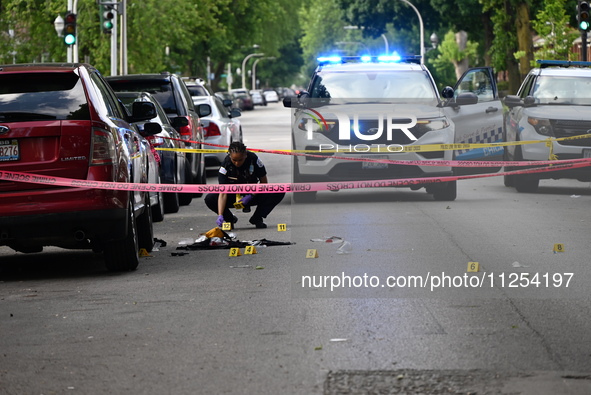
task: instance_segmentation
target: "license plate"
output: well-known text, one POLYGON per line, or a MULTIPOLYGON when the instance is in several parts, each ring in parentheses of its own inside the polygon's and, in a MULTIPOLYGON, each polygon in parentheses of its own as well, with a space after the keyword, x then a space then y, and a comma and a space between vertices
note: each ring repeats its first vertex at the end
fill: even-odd
POLYGON ((583 149, 583 158, 591 158, 591 149, 583 149))
MULTIPOLYGON (((368 162, 362 162, 362 169, 384 169, 388 167, 388 163, 368 162)), ((363 157, 366 159, 373 159, 377 160, 388 159, 388 157, 386 156, 374 156, 370 157, 363 157)))
POLYGON ((20 156, 19 146, 18 144, 18 140, 14 139, 12 140, 0 140, 0 161, 14 161, 19 160, 20 156))

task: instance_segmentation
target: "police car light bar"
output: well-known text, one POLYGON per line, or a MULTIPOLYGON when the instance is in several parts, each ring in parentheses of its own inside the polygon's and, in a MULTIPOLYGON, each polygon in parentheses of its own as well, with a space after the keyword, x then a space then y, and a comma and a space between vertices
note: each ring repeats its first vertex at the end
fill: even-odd
POLYGON ((535 61, 540 65, 540 68, 545 68, 551 66, 559 66, 568 67, 572 66, 585 67, 591 67, 591 62, 577 61, 571 61, 551 60, 539 60, 535 61))
POLYGON ((391 62, 398 62, 415 63, 420 64, 421 56, 419 55, 402 56, 395 54, 394 55, 382 56, 371 56, 367 55, 361 56, 338 56, 318 57, 317 60, 321 65, 331 63, 363 62, 365 63, 372 62, 384 63, 391 62))

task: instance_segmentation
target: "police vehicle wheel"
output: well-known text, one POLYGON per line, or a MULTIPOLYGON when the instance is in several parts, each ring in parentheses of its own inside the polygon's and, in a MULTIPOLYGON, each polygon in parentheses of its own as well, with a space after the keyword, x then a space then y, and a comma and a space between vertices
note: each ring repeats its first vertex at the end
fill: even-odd
MULTIPOLYGON (((314 192, 292 192, 293 201, 296 203, 310 203, 315 201, 317 193, 315 190, 314 192)), ((299 170, 299 168, 296 157, 293 157, 293 179, 294 183, 299 183, 303 182, 299 170)))
POLYGON ((317 192, 313 191, 315 192, 294 192, 293 194, 293 198, 294 202, 299 203, 310 203, 315 201, 316 199, 317 192))
POLYGON ((533 176, 529 175, 516 175, 514 179, 514 186, 518 192, 523 193, 532 193, 537 191, 539 184, 539 179, 533 176))
POLYGON ((439 188, 433 190, 433 196, 434 200, 439 201, 454 201, 457 196, 457 181, 449 181, 445 187, 439 188))

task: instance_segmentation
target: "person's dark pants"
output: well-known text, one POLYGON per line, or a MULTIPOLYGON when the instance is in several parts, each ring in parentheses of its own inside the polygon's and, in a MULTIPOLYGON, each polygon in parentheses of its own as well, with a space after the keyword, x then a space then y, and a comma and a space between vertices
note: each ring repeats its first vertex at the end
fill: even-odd
MULTIPOLYGON (((260 222, 269 215, 274 208, 281 202, 285 195, 285 193, 262 193, 254 195, 252 200, 250 202, 249 206, 256 206, 256 209, 249 221, 254 224, 260 222)), ((230 209, 233 208, 236 201, 235 194, 229 193, 228 192, 226 206, 223 213, 224 221, 229 222, 233 222, 233 215, 230 209)), ((217 214, 218 212, 218 200, 219 194, 215 193, 210 193, 205 196, 205 202, 208 208, 217 214)))

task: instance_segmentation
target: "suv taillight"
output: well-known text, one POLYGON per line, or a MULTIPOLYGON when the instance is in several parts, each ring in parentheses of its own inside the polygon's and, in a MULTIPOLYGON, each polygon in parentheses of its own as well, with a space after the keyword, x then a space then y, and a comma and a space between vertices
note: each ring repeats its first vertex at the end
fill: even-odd
POLYGON ((148 136, 145 138, 149 141, 150 145, 156 147, 156 146, 160 146, 165 144, 165 139, 159 136, 148 136))
POLYGON ((208 124, 210 125, 205 127, 205 137, 209 137, 222 135, 221 134, 221 132, 217 124, 211 122, 208 124))
POLYGON ((187 117, 188 121, 188 125, 180 127, 178 130, 179 134, 182 136, 189 137, 190 140, 193 137, 192 134, 192 129, 193 129, 192 125, 192 121, 190 117, 187 117))
POLYGON ((96 127, 92 129, 92 139, 90 166, 111 165, 114 163, 114 159, 116 155, 115 141, 112 135, 108 130, 97 128, 96 127))

